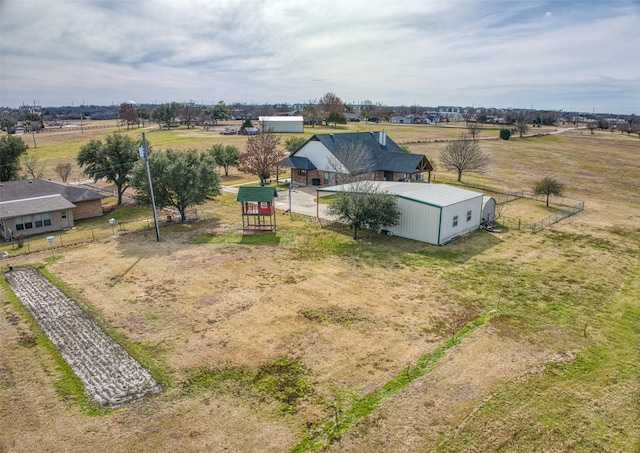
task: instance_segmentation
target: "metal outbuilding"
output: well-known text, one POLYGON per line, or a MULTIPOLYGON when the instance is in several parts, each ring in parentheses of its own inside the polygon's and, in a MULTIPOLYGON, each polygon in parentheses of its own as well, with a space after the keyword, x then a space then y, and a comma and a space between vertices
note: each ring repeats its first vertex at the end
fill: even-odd
POLYGON ((304 128, 303 124, 304 120, 302 116, 260 116, 259 119, 261 130, 264 132, 269 130, 274 133, 300 133, 304 132, 304 128))
MULTIPOLYGON (((385 192, 396 196, 401 214, 399 224, 387 229, 395 235, 436 245, 443 245, 467 233, 479 228, 482 219, 483 205, 483 194, 481 193, 445 184, 434 184, 380 181, 366 181, 366 186, 381 192, 385 192)), ((351 191, 357 192, 364 182, 354 183, 317 189, 318 195, 351 191)))

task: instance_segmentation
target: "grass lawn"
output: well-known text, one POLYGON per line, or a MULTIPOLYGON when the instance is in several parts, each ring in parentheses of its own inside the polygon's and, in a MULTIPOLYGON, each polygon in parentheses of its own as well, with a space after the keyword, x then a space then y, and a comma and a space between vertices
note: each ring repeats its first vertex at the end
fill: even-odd
MULTIPOLYGON (((640 140, 617 135, 572 131, 557 136, 480 142, 494 163, 486 174, 463 174, 463 182, 503 191, 528 190, 540 176, 555 176, 567 185, 566 198, 586 201, 585 211, 536 234, 510 229, 497 235, 480 230, 442 247, 371 233, 354 242, 347 227, 322 227, 307 217, 278 215, 276 233, 242 235, 238 205, 229 193, 199 209, 203 220, 163 227, 161 243, 149 229, 72 247, 10 258, 11 265, 40 264, 83 302, 164 376, 167 385, 162 394, 100 416, 87 415, 72 394, 59 390, 65 372, 41 343, 36 328, 5 287, 0 288, 0 400, 0 451, 31 452, 45 447, 51 451, 218 451, 275 452, 323 449, 327 451, 577 451, 634 451, 640 436, 638 421, 640 314, 640 210, 637 154, 640 140)), ((412 151, 436 156, 443 143, 419 138, 446 139, 452 128, 384 126, 393 140, 409 142, 412 151)), ((536 219, 550 211, 535 201, 510 202, 505 215, 536 219)), ((193 135, 204 132, 174 131, 186 147, 208 145, 193 135)), ((132 218, 142 213, 117 209, 105 217, 132 218)), ((170 138, 149 132, 154 147, 170 138)), ((455 175, 437 170, 436 180, 450 180, 455 175)), ((207 132, 212 140, 240 139, 207 132)), ((245 175, 232 174, 228 181, 244 181, 245 175)), ((349 130, 370 125, 348 124, 349 130)))

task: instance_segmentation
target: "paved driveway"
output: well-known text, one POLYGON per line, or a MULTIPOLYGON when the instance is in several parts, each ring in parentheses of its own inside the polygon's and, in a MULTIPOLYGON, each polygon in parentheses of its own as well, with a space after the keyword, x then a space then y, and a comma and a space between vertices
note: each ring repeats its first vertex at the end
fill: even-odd
MULTIPOLYGON (((331 220, 331 218, 326 212, 327 206, 323 204, 316 206, 316 190, 312 187, 302 187, 292 190, 288 190, 278 189, 278 198, 276 198, 276 208, 287 211, 291 205, 291 212, 307 215, 316 218, 317 215, 322 219, 331 220)), ((223 191, 231 193, 238 193, 238 185, 232 186, 224 186, 223 191)))

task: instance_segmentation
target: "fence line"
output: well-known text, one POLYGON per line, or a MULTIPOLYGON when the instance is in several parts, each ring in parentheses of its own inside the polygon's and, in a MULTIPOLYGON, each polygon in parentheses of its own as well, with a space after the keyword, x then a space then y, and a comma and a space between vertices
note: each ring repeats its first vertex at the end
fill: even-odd
MULTIPOLYGON (((92 243, 111 238, 115 238, 129 233, 155 229, 154 218, 148 218, 125 222, 119 222, 113 226, 95 227, 83 229, 82 228, 52 232, 22 239, 22 246, 18 246, 18 241, 14 240, 4 245, 0 244, 0 250, 9 252, 12 256, 48 251, 54 254, 56 249, 82 244, 92 243)), ((187 211, 185 223, 214 217, 195 209, 187 211)), ((159 220, 160 229, 175 223, 182 223, 181 219, 172 215, 159 220)))
POLYGON ((566 218, 574 215, 580 212, 584 209, 584 200, 574 205, 566 207, 566 208, 556 212, 539 221, 533 223, 531 227, 533 233, 535 233, 566 218))

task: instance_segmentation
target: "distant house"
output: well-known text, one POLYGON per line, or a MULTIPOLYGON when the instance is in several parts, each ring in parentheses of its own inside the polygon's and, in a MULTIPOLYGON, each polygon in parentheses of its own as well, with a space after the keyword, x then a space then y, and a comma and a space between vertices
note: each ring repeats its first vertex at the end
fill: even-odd
POLYGON ((32 235, 56 231, 74 226, 74 221, 103 215, 102 200, 104 196, 92 190, 79 187, 40 179, 8 181, 0 183, 0 235, 7 240, 11 240, 16 234, 32 235))
POLYGON ((346 179, 385 181, 401 181, 422 180, 426 172, 430 182, 430 172, 434 169, 425 155, 407 153, 388 137, 384 131, 377 132, 363 132, 332 134, 317 134, 313 136, 296 151, 277 165, 291 169, 291 182, 295 184, 321 186, 339 184, 346 179))
POLYGON ((415 117, 402 116, 400 117, 393 117, 389 119, 390 123, 397 124, 414 124, 415 122, 415 117))
MULTIPOLYGON (((463 235, 479 228, 483 214, 483 194, 478 192, 444 184, 429 184, 375 181, 367 184, 379 191, 394 195, 397 199, 397 205, 401 213, 399 223, 388 230, 395 235, 436 245, 444 245, 463 235)), ((318 193, 326 195, 348 191, 358 191, 363 183, 351 183, 344 185, 317 188, 318 193)))
POLYGON ((302 116, 259 116, 259 122, 263 132, 270 131, 274 133, 301 133, 305 131, 303 126, 304 120, 302 116))
POLYGON ((276 227, 275 202, 274 200, 277 195, 276 187, 268 187, 242 186, 239 189, 236 201, 241 202, 242 210, 243 231, 274 231, 276 227))

